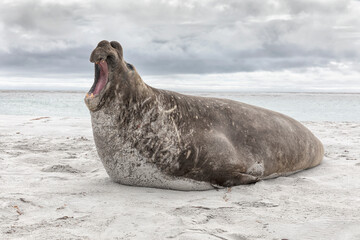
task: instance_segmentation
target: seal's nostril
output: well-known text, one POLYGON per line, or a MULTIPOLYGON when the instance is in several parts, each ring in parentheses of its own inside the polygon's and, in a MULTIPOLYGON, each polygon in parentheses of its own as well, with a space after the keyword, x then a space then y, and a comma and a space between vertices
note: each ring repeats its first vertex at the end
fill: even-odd
POLYGON ((123 50, 121 44, 116 41, 111 41, 110 44, 113 48, 117 50, 120 57, 122 58, 123 56, 123 50))

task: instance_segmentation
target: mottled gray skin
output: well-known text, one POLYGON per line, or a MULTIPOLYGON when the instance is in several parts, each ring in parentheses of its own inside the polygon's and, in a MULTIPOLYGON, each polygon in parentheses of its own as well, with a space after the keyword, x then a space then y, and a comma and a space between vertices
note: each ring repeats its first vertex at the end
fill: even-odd
POLYGON ((145 84, 134 67, 124 61, 121 46, 116 42, 101 41, 91 55, 90 61, 95 62, 102 58, 107 60, 109 68, 109 78, 106 86, 96 99, 84 99, 90 109, 94 138, 98 153, 109 175, 114 181, 122 184, 183 190, 200 190, 209 189, 215 186, 231 186, 251 183, 264 179, 292 173, 316 166, 322 161, 324 151, 322 144, 308 129, 294 119, 279 113, 258 107, 226 99, 209 98, 185 95, 174 92, 156 89, 145 84))

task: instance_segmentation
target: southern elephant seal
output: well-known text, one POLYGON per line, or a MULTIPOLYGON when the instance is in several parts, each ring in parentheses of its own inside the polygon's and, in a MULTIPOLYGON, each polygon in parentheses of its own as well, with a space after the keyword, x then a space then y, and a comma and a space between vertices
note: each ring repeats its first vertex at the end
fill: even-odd
POLYGON ((210 189, 216 186, 230 186, 251 183, 264 179, 294 173, 320 164, 324 152, 322 144, 308 129, 294 119, 279 113, 258 107, 230 100, 185 95, 174 92, 153 88, 144 83, 134 66, 124 61, 122 46, 116 41, 109 42, 104 40, 100 42, 91 54, 90 61, 95 63, 95 81, 84 101, 90 110, 95 143, 98 153, 107 172, 113 181, 128 185, 184 190, 201 190, 210 189))

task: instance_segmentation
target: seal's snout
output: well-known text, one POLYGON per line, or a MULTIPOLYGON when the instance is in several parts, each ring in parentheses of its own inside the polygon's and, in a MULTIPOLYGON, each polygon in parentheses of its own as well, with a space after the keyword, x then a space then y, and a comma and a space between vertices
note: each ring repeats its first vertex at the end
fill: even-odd
POLYGON ((102 47, 110 45, 109 41, 105 40, 103 40, 99 42, 97 46, 98 47, 102 47))
POLYGON ((112 51, 112 48, 109 41, 104 40, 100 42, 99 42, 97 46, 93 51, 90 56, 90 62, 95 63, 99 62, 103 59, 105 60, 112 51))
POLYGON ((101 48, 96 48, 92 53, 90 57, 90 62, 94 63, 98 63, 102 60, 105 60, 106 59, 108 55, 107 51, 101 48))
POLYGON ((108 60, 113 64, 117 64, 124 61, 123 58, 123 50, 121 45, 117 41, 113 41, 109 42, 105 40, 99 42, 97 46, 92 52, 90 56, 90 62, 94 63, 99 62, 103 59, 108 60))

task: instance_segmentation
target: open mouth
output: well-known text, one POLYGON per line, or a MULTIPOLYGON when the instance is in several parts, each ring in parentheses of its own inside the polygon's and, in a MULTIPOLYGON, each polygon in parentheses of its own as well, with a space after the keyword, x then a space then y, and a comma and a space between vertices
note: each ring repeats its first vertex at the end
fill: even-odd
POLYGON ((90 90, 86 95, 87 99, 89 96, 90 98, 95 97, 101 93, 101 92, 104 88, 108 80, 108 66, 107 62, 103 59, 101 59, 101 60, 95 63, 95 76, 94 83, 91 88, 90 90))

